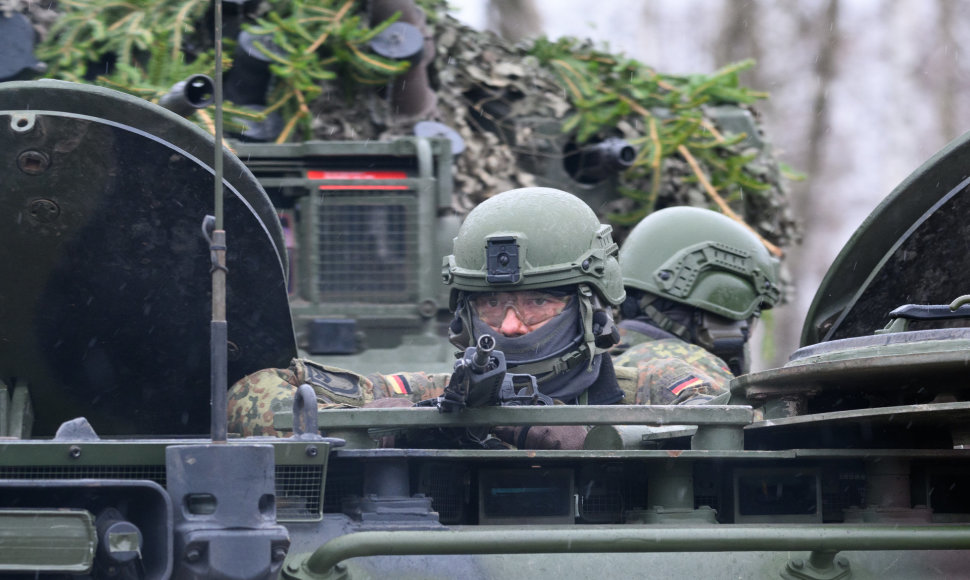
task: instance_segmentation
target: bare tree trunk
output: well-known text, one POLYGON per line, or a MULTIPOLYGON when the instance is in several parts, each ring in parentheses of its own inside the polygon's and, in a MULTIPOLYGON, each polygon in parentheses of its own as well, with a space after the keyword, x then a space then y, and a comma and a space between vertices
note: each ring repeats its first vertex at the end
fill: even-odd
MULTIPOLYGON (((762 61, 762 48, 760 43, 761 17, 765 9, 764 5, 750 0, 742 2, 727 2, 722 9, 723 16, 721 20, 724 24, 714 47, 714 58, 717 66, 722 67, 728 64, 750 58, 759 63, 762 61)), ((760 66, 756 66, 741 74, 742 84, 756 88, 763 86, 760 66)))
MULTIPOLYGON (((812 185, 823 170, 824 159, 825 137, 830 122, 828 97, 831 85, 837 74, 836 60, 839 50, 839 0, 828 0, 824 17, 819 25, 820 29, 812 30, 813 26, 809 21, 814 16, 808 16, 799 27, 809 37, 817 38, 818 49, 814 69, 816 83, 811 105, 811 121, 807 129, 806 149, 798 167, 809 177, 806 181, 794 184, 791 191, 794 214, 802 221, 803 232, 822 232, 826 230, 825 204, 828 197, 812 189, 812 185)), ((781 307, 774 314, 774 358, 766 363, 770 366, 780 366, 799 345, 804 313, 800 308, 781 307)), ((815 264, 813 258, 815 254, 807 236, 804 244, 790 249, 786 263, 795 280, 815 278, 802 273, 828 266, 815 264)), ((816 288, 796 288, 796 291, 806 296, 814 295, 816 288)))
POLYGON ((937 28, 940 32, 942 45, 947 52, 944 57, 941 69, 942 78, 937 91, 938 98, 937 107, 940 131, 945 141, 950 141, 962 132, 957 123, 957 110, 955 98, 959 89, 958 84, 960 76, 963 72, 959 66, 961 59, 959 43, 954 34, 956 14, 954 3, 950 0, 937 0, 937 28))
MULTIPOLYGON (((828 94, 831 82, 836 75, 835 58, 838 51, 839 41, 838 24, 839 0, 829 0, 824 21, 826 24, 816 62, 815 74, 817 83, 812 105, 813 121, 810 127, 808 142, 808 153, 806 170, 809 175, 816 175, 821 168, 824 137, 829 122, 828 115, 828 94)), ((814 209, 812 196, 800 196, 795 201, 795 207, 803 215, 808 216, 814 209)))
POLYGON ((487 27, 509 41, 515 42, 538 36, 542 33, 542 20, 533 0, 489 0, 487 14, 488 20, 487 27))

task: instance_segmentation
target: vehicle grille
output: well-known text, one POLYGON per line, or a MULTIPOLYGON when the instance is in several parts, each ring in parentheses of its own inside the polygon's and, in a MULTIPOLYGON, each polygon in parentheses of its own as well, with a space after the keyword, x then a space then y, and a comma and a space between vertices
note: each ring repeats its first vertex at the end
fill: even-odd
POLYGON ((317 520, 322 517, 322 497, 323 465, 277 465, 275 471, 275 480, 277 500, 277 521, 296 521, 317 520))
MULTIPOLYGON (((313 521, 321 518, 323 465, 276 465, 275 478, 277 501, 277 521, 313 521)), ((166 482, 166 472, 164 465, 103 465, 69 467, 39 466, 0 467, 0 479, 14 479, 18 480, 35 479, 57 480, 88 479, 147 480, 153 481, 165 488, 166 482)))
POLYGON ((355 191, 330 191, 317 202, 317 290, 319 302, 412 303, 418 299, 417 199, 414 191, 405 190, 391 194, 386 191, 355 191))
POLYGON ((349 497, 360 497, 363 492, 363 466, 358 463, 342 463, 338 461, 331 461, 328 471, 323 507, 323 513, 341 513, 343 499, 349 497))
POLYGON ((80 466, 76 467, 58 466, 30 466, 0 467, 0 478, 7 479, 47 479, 51 480, 74 479, 107 479, 130 480, 151 480, 164 487, 166 483, 166 473, 164 465, 103 465, 99 466, 80 466))
POLYGON ((470 480, 470 472, 468 468, 460 465, 431 463, 422 467, 419 477, 419 491, 432 499, 432 507, 439 515, 439 521, 444 524, 459 524, 465 522, 466 505, 468 501, 468 488, 470 480))

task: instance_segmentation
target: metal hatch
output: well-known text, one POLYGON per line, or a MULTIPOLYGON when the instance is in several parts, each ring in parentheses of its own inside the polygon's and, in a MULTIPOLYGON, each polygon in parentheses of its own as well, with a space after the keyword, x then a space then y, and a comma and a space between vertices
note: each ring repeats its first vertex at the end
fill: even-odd
POLYGON ((970 399, 968 355, 970 319, 908 320, 907 332, 874 333, 890 323, 890 313, 906 305, 932 305, 945 312, 957 297, 970 293, 970 193, 970 132, 951 142, 898 185, 858 228, 827 273, 808 312, 799 349, 794 352, 785 366, 739 377, 731 383, 731 392, 749 402, 763 404, 766 421, 747 430, 751 441, 783 441, 780 432, 800 433, 802 446, 820 423, 845 421, 867 438, 879 427, 881 435, 858 444, 878 447, 893 439, 915 448, 933 440, 965 440, 952 429, 961 428, 963 416, 939 416, 926 422, 930 431, 922 432, 894 419, 911 406, 931 414, 941 409, 937 406, 920 406, 970 399), (808 431, 801 431, 805 420, 793 418, 798 415, 813 415, 808 431))
MULTIPOLYGON (((839 339, 869 335, 889 322, 888 314, 897 307, 907 304, 950 304, 956 297, 970 293, 970 209, 970 132, 953 141, 923 164, 895 188, 858 228, 837 257, 824 278, 808 311, 801 338, 801 346, 839 339)), ((933 327, 970 326, 970 320, 934 321, 933 327)), ((917 320, 909 328, 915 330, 930 328, 917 320)))
MULTIPOLYGON (((185 120, 145 101, 109 90, 63 82, 42 81, 0 84, 0 216, 5 221, 0 230, 0 380, 25 381, 30 388, 36 434, 52 434, 60 422, 84 415, 100 435, 203 434, 209 429, 209 382, 210 258, 201 227, 204 216, 213 212, 213 139, 185 120)), ((270 202, 253 177, 235 157, 227 153, 225 195, 228 276, 229 382, 261 368, 286 366, 296 350, 285 285, 285 252, 280 224, 270 202)))

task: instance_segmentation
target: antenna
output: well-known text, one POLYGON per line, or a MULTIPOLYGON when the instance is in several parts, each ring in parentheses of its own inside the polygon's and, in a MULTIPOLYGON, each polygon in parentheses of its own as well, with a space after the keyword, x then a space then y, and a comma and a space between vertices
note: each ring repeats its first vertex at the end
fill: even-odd
POLYGON ((215 63, 214 82, 215 117, 214 186, 214 220, 210 220, 211 216, 206 216, 206 223, 211 223, 210 256, 212 263, 212 317, 210 325, 211 437, 213 443, 225 443, 227 439, 227 365, 226 274, 226 233, 224 229, 223 202, 223 128, 222 19, 222 0, 213 0, 214 16, 215 63))

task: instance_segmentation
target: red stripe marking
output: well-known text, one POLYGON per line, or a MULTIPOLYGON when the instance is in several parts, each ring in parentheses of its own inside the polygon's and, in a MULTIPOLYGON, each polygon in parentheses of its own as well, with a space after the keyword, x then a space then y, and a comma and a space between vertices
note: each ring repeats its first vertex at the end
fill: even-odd
POLYGON ((307 170, 307 178, 315 180, 352 180, 361 179, 376 180, 405 179, 409 176, 403 171, 339 171, 317 170, 307 170))

